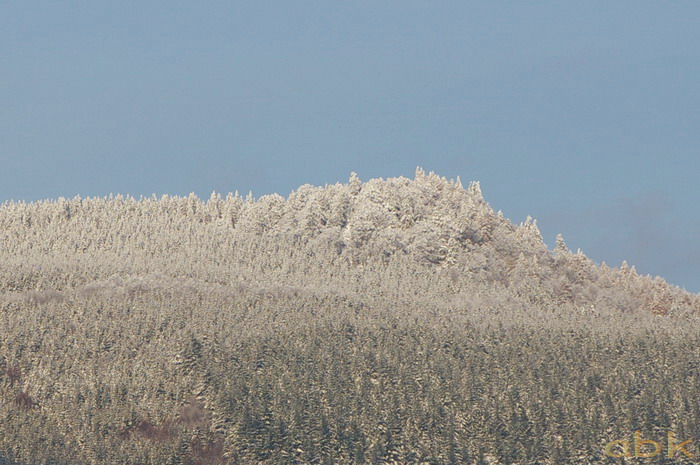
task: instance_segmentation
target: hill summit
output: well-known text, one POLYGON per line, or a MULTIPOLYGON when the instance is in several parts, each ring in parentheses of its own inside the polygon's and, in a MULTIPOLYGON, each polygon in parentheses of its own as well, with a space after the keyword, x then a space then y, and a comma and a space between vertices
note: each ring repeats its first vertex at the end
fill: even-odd
POLYGON ((160 285, 172 277, 225 286, 238 283, 254 286, 287 286, 316 290, 330 286, 341 292, 368 292, 347 276, 349 272, 362 282, 381 281, 368 290, 377 297, 399 293, 404 297, 420 292, 421 298, 453 302, 461 296, 479 296, 490 306, 512 305, 554 310, 644 312, 660 315, 700 310, 700 298, 665 282, 662 278, 638 275, 625 261, 619 269, 596 265, 581 252, 571 253, 560 235, 553 251, 547 249, 534 219, 515 226, 485 202, 478 181, 465 188, 461 183, 417 168, 415 178, 373 179, 363 183, 354 172, 347 183, 317 187, 305 184, 285 198, 276 194, 259 197, 213 194, 206 202, 191 196, 136 199, 119 195, 106 198, 77 198, 33 203, 5 203, 0 210, 0 264, 0 292, 57 292, 88 285, 97 286, 105 280, 138 280, 143 285, 160 285))

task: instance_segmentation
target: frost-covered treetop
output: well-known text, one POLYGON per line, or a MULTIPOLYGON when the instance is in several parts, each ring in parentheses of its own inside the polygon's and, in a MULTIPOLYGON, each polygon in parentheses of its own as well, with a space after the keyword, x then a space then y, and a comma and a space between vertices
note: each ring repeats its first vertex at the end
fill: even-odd
POLYGON ((275 194, 260 197, 212 194, 205 202, 193 194, 185 197, 169 196, 136 199, 120 195, 103 198, 77 198, 32 203, 10 202, 0 206, 0 292, 21 292, 82 286, 114 276, 159 276, 167 278, 189 278, 229 285, 244 278, 257 282, 290 283, 351 289, 358 287, 346 280, 360 272, 360 280, 381 282, 374 289, 380 297, 398 283, 412 292, 423 291, 425 298, 445 299, 452 295, 487 295, 497 303, 512 299, 525 306, 617 309, 624 312, 645 309, 661 315, 684 309, 699 310, 698 297, 654 278, 638 276, 634 268, 598 266, 581 253, 572 254, 560 235, 552 252, 545 245, 535 220, 529 217, 518 226, 494 211, 484 199, 479 182, 471 182, 465 189, 460 179, 450 180, 418 168, 413 179, 402 177, 361 181, 354 171, 346 184, 319 186, 303 185, 286 197, 275 194))

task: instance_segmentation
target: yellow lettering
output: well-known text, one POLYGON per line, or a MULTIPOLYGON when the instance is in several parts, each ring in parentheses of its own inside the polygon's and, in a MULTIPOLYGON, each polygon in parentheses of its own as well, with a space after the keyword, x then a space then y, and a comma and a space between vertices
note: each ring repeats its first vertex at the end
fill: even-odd
POLYGON ((679 444, 675 444, 675 433, 668 431, 668 457, 671 458, 674 456, 676 452, 680 451, 684 453, 687 457, 692 458, 695 456, 688 451, 684 448, 693 441, 691 440, 687 440, 679 444))
POLYGON ((605 453, 607 456, 619 458, 620 457, 630 457, 632 456, 629 449, 629 441, 625 440, 615 440, 607 444, 605 448, 605 453), (622 452, 613 452, 612 449, 617 445, 622 445, 622 452))
POLYGON ((661 446, 658 442, 651 440, 641 440, 641 431, 635 431, 635 457, 648 458, 655 457, 661 453, 661 446), (650 452, 642 453, 640 448, 644 445, 653 445, 655 449, 654 453, 650 452))

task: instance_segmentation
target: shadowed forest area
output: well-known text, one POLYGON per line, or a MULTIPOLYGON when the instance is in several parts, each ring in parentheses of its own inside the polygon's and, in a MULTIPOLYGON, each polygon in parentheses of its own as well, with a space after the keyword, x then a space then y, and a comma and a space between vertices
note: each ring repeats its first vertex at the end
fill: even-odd
POLYGON ((698 439, 687 450, 700 457, 700 326, 700 298, 658 278, 638 275, 634 267, 597 265, 580 252, 572 253, 560 236, 553 251, 546 247, 534 220, 515 225, 485 202, 478 183, 463 184, 417 169, 415 178, 374 179, 363 183, 353 172, 347 184, 301 187, 290 195, 238 196, 135 198, 123 196, 4 204, 0 208, 0 455, 23 464, 205 465, 234 464, 544 464, 697 463, 682 453, 650 459, 608 457, 604 449, 610 441, 633 438, 634 431, 663 443, 669 430, 682 439, 698 439))

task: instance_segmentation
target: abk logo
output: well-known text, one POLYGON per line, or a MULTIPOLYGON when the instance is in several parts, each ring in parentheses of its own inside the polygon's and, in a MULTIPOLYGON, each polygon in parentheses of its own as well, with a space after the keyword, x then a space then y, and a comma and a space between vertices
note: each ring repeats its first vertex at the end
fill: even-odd
MULTIPOLYGON (((659 456, 662 452, 663 448, 662 444, 656 441, 647 439, 643 440, 640 431, 635 431, 634 435, 633 450, 629 440, 618 440, 612 441, 605 446, 605 453, 607 456, 620 458, 621 457, 651 458, 659 456)), ((677 442, 675 433, 669 431, 667 437, 667 457, 672 458, 678 453, 682 453, 689 458, 693 458, 694 454, 685 449, 693 442, 692 439, 681 442, 677 442)))

